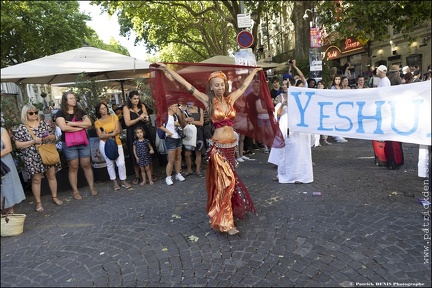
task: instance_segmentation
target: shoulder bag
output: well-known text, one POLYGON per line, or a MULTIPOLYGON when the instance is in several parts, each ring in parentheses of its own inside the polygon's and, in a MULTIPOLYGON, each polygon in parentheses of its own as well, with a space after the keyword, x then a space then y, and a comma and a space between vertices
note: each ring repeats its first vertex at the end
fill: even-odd
MULTIPOLYGON (((186 137, 186 136, 182 128, 178 126, 175 126, 175 130, 178 134, 181 139, 187 138, 186 137)), ((178 121, 178 115, 174 113, 173 115, 174 119, 174 121, 178 121)))
MULTIPOLYGON (((51 166, 56 164, 60 162, 60 157, 55 144, 49 143, 45 143, 47 144, 36 144, 36 148, 42 160, 42 163, 45 165, 51 166)), ((36 137, 35 135, 28 125, 26 127, 33 139, 37 138, 36 137)))
POLYGON ((156 143, 157 147, 157 148, 159 152, 159 154, 167 154, 166 141, 165 143, 166 139, 159 139, 157 145, 156 143))
MULTIPOLYGON (((108 138, 105 142, 104 151, 107 158, 114 161, 115 160, 119 157, 118 146, 116 141, 114 137, 110 138, 108 138)), ((114 122, 114 119, 112 115, 112 119, 114 122)))
MULTIPOLYGON (((83 129, 79 131, 70 132, 66 131, 65 134, 65 143, 67 147, 71 147, 76 146, 83 145, 87 146, 89 143, 87 136, 86 130, 84 129, 83 129)), ((72 119, 72 122, 82 122, 80 121, 75 121, 75 115, 72 119)))
MULTIPOLYGON (((157 135, 159 138, 160 139, 165 139, 166 137, 166 132, 165 132, 158 127, 156 129, 157 135)), ((163 126, 166 127, 166 123, 164 123, 163 126)))
POLYGON ((195 147, 196 146, 197 138, 197 128, 195 125, 191 124, 187 124, 183 129, 183 131, 186 136, 183 140, 183 145, 187 146, 191 146, 195 147))
POLYGON ((5 175, 6 177, 6 174, 10 172, 10 168, 2 161, 1 162, 1 177, 2 179, 5 175))
POLYGON ((118 150, 118 146, 116 142, 117 141, 112 138, 108 138, 105 142, 104 151, 108 159, 112 160, 116 160, 119 156, 118 150))

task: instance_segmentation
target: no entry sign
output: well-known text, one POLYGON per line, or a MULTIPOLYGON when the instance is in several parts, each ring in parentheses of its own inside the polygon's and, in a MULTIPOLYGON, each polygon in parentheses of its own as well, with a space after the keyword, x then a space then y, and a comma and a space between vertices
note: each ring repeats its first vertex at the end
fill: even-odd
POLYGON ((237 41, 240 47, 245 48, 249 48, 252 44, 254 40, 254 38, 252 34, 250 32, 246 31, 241 31, 237 36, 237 41))

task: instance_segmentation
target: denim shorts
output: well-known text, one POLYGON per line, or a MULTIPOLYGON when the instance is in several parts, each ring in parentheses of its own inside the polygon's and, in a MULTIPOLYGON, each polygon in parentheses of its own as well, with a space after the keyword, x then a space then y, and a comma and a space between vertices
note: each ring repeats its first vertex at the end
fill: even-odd
POLYGON ((180 138, 174 138, 166 137, 165 142, 167 151, 171 150, 175 150, 175 149, 183 147, 182 146, 182 139, 180 138))
POLYGON ((257 126, 260 128, 264 128, 262 127, 269 128, 271 127, 271 124, 270 119, 263 119, 257 118, 257 126))
POLYGON ((90 145, 81 145, 77 146, 67 147, 65 143, 63 141, 62 146, 62 151, 64 156, 67 161, 69 161, 80 158, 85 158, 90 157, 90 145))
POLYGON ((196 147, 195 146, 185 145, 184 148, 185 150, 190 151, 194 151, 196 147))

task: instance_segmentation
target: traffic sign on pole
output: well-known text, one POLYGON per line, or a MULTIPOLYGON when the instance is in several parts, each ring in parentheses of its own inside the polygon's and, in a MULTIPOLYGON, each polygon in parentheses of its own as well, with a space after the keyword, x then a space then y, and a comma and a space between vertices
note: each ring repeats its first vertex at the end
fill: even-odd
POLYGON ((241 31, 237 36, 237 42, 241 48, 248 48, 253 44, 254 38, 252 34, 248 31, 241 31))

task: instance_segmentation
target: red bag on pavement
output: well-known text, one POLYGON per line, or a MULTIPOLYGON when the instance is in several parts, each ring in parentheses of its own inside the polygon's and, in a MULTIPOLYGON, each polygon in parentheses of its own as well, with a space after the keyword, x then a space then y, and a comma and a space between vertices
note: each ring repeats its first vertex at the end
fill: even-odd
POLYGON ((379 141, 373 140, 372 143, 375 156, 375 165, 378 166, 386 167, 388 166, 387 161, 385 154, 384 147, 385 149, 385 142, 383 141, 379 141))
POLYGON ((399 169, 400 166, 404 164, 404 157, 403 153, 402 144, 401 142, 393 141, 385 141, 385 145, 384 150, 387 163, 388 167, 393 170, 399 169))

